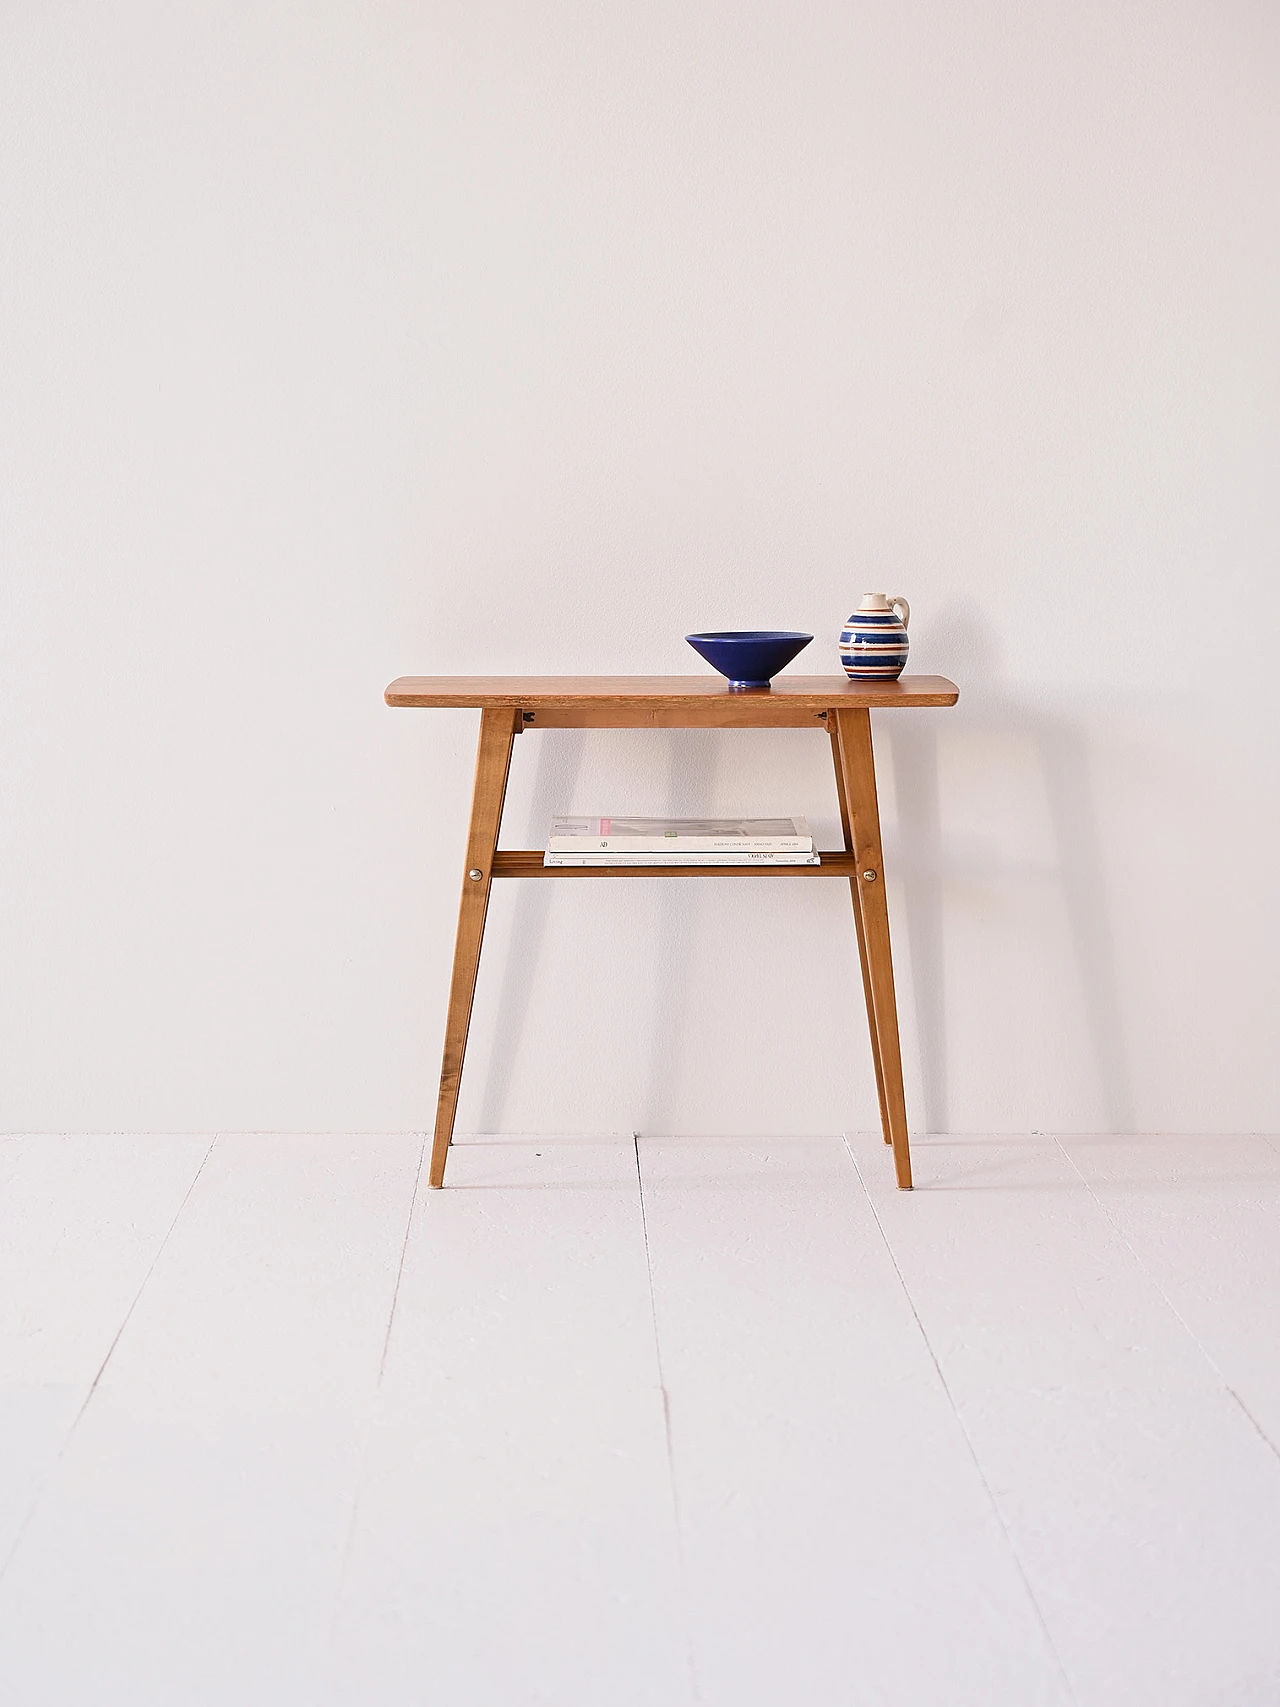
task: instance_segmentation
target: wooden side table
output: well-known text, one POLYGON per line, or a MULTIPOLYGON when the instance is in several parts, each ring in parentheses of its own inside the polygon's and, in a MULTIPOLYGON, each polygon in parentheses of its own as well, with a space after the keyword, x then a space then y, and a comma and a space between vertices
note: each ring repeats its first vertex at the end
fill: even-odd
POLYGON ((844 877, 850 882, 883 1136, 892 1147, 898 1186, 909 1190, 912 1182, 869 711, 953 706, 959 690, 945 678, 924 676, 856 683, 845 677, 783 676, 767 690, 733 691, 718 677, 401 677, 386 688, 385 701, 392 707, 477 708, 482 715, 429 1180, 432 1187, 441 1187, 451 1142, 491 881, 511 877, 570 879, 630 876, 669 878, 844 877), (738 867, 676 866, 544 867, 542 851, 497 849, 513 740, 524 730, 552 728, 687 728, 811 728, 825 731, 831 744, 844 841, 843 851, 822 852, 820 866, 738 867))

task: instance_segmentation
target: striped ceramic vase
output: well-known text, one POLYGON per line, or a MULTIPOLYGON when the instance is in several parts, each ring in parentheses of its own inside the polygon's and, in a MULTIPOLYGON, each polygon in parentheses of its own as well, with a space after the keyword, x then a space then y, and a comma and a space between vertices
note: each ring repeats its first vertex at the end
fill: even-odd
POLYGON ((848 676, 856 680, 898 678, 906 664, 909 647, 907 631, 911 607, 902 596, 872 593, 864 596, 859 607, 849 618, 841 633, 839 643, 841 661, 848 676))

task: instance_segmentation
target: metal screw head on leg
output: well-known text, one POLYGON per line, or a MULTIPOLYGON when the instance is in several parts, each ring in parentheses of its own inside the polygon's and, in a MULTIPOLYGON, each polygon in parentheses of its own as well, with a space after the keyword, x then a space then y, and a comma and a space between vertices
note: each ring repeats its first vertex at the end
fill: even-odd
POLYGON ((863 871, 861 875, 865 881, 874 881, 878 878, 875 870, 868 869, 863 871))
POLYGON ((481 881, 483 874, 479 868, 473 868, 468 871, 468 878, 473 881, 481 881))

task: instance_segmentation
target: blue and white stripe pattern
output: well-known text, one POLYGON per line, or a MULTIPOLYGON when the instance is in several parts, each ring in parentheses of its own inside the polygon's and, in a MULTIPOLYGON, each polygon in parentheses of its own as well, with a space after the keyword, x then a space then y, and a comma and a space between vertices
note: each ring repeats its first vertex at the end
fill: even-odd
MULTIPOLYGON (((841 632, 839 642, 840 657, 847 675, 854 679, 895 679, 901 674, 907 662, 909 643, 906 627, 896 612, 884 601, 886 609, 860 609, 851 615, 841 632)), ((863 605, 872 604, 869 597, 863 605)))

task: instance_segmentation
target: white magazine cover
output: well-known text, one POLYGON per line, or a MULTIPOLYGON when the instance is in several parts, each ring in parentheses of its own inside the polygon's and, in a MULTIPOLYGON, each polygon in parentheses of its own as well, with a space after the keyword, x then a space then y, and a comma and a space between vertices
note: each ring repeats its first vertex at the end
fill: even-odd
POLYGON ((544 855, 544 866, 608 868, 629 867, 754 867, 758 869, 776 867, 817 866, 822 862, 815 851, 776 850, 772 851, 741 851, 723 850, 707 852, 599 852, 569 853, 547 850, 544 855))
POLYGON ((724 851, 749 852, 812 852, 814 843, 804 816, 769 819, 679 819, 628 817, 555 817, 552 822, 547 851, 561 853, 672 853, 681 855, 724 851))

